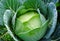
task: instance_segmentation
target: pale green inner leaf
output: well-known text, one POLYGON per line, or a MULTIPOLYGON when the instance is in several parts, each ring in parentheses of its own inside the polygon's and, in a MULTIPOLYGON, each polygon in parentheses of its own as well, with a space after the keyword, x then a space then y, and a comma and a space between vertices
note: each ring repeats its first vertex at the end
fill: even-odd
POLYGON ((18 18, 22 23, 26 22, 36 15, 36 14, 33 13, 35 12, 31 12, 27 13, 23 15, 18 18))

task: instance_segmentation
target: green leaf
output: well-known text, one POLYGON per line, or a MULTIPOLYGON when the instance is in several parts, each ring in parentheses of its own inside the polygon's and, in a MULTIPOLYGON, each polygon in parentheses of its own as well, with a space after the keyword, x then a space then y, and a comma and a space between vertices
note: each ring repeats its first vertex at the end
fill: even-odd
POLYGON ((6 9, 11 9, 15 11, 18 9, 21 4, 19 0, 1 0, 1 2, 4 6, 6 9))
POLYGON ((18 41, 14 36, 11 30, 10 29, 11 25, 10 27, 11 22, 9 25, 9 23, 13 15, 13 12, 9 11, 11 10, 6 10, 3 17, 5 27, 6 27, 8 32, 12 38, 16 41, 18 41))
POLYGON ((0 25, 3 25, 3 15, 6 9, 10 9, 14 12, 18 9, 21 4, 19 0, 1 0, 0 3, 0 25))
POLYGON ((56 5, 58 8, 60 6, 60 2, 59 1, 56 5))
POLYGON ((24 8, 32 8, 36 9, 39 8, 43 15, 44 13, 46 16, 47 12, 47 7, 45 3, 41 0, 26 0, 23 5, 26 7, 24 8))
POLYGON ((45 37, 45 38, 49 39, 47 38, 50 38, 55 29, 57 21, 57 12, 55 4, 52 2, 48 4, 48 12, 49 16, 48 14, 48 19, 50 19, 50 27, 45 37))
POLYGON ((6 28, 2 26, 0 26, 0 37, 7 32, 6 28))
POLYGON ((60 0, 42 0, 46 3, 50 3, 51 2, 56 3, 60 0))
POLYGON ((6 10, 3 17, 4 21, 4 25, 5 24, 9 26, 10 24, 9 23, 13 15, 13 14, 10 10, 6 10))
POLYGON ((29 12, 33 12, 34 11, 35 13, 36 9, 30 8, 26 9, 25 6, 21 6, 17 9, 16 13, 17 11, 17 17, 18 17, 24 14, 29 12))
POLYGON ((60 39, 60 24, 57 24, 57 26, 52 36, 52 39, 57 41, 58 40, 60 39))
POLYGON ((12 38, 8 33, 7 31, 6 33, 5 33, 0 37, 0 41, 14 41, 12 38))
POLYGON ((5 10, 4 5, 2 5, 1 1, 0 3, 0 25, 3 25, 3 15, 5 10))
POLYGON ((13 30, 14 30, 16 18, 17 13, 15 13, 12 18, 12 24, 13 30))

